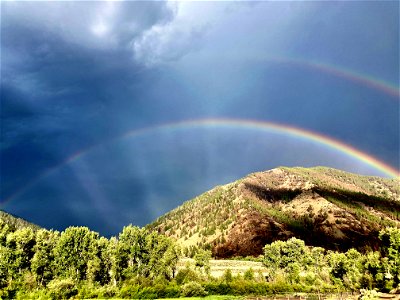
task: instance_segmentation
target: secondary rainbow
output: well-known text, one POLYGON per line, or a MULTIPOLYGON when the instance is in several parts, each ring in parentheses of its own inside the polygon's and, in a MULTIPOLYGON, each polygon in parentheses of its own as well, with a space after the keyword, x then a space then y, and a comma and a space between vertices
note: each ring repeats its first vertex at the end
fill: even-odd
POLYGON ((142 136, 152 133, 167 131, 184 130, 199 128, 226 128, 230 129, 241 128, 251 130, 256 130, 264 132, 282 134, 314 142, 338 151, 366 164, 383 173, 391 177, 398 177, 400 174, 398 170, 371 156, 351 146, 330 137, 314 132, 300 128, 294 127, 287 125, 270 122, 253 120, 222 118, 217 118, 213 119, 199 119, 182 121, 152 126, 129 131, 119 136, 109 139, 98 144, 94 145, 74 154, 55 166, 50 168, 40 175, 33 179, 20 189, 10 196, 0 202, 2 206, 21 195, 30 188, 42 179, 48 176, 62 167, 79 159, 94 149, 120 140, 142 136))
POLYGON ((368 74, 358 72, 354 70, 337 65, 335 65, 320 61, 302 58, 294 57, 283 57, 275 56, 273 57, 259 57, 257 60, 262 63, 268 63, 268 62, 280 64, 285 64, 305 68, 332 75, 336 77, 340 78, 357 83, 382 92, 400 101, 400 92, 399 87, 394 84, 372 76, 368 74))

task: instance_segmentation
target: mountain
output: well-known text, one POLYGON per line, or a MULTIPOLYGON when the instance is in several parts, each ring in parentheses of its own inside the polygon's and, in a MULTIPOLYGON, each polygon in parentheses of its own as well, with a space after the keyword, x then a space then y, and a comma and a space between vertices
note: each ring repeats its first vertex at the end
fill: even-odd
POLYGON ((13 215, 0 210, 0 220, 4 222, 10 226, 12 230, 12 231, 26 227, 30 227, 34 230, 37 230, 41 228, 41 227, 35 224, 29 222, 23 219, 13 215))
POLYGON ((147 227, 167 235, 176 238, 188 254, 196 246, 212 249, 214 257, 225 258, 235 256, 258 255, 262 253, 263 246, 276 240, 285 240, 291 237, 296 237, 305 241, 307 245, 320 246, 328 249, 344 251, 352 247, 362 251, 379 248, 378 231, 386 226, 400 226, 400 179, 389 179, 357 175, 326 167, 304 168, 288 168, 282 167, 263 172, 254 173, 232 183, 217 187, 187 202, 158 219, 147 227))

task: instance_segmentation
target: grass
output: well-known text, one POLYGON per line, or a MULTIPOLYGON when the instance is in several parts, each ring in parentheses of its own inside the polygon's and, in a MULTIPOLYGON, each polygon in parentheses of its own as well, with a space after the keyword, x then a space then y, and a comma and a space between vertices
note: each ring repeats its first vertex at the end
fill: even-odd
POLYGON ((221 295, 210 295, 212 296, 200 297, 194 297, 176 298, 163 298, 163 300, 174 300, 179 299, 196 300, 229 300, 233 299, 237 300, 241 299, 245 299, 245 297, 239 296, 221 295))
POLYGON ((351 295, 346 293, 342 295, 340 293, 332 294, 326 295, 328 294, 321 294, 319 297, 318 294, 296 293, 292 294, 281 294, 265 296, 241 296, 219 295, 212 295, 204 297, 197 297, 175 298, 164 298, 161 300, 174 300, 178 299, 195 300, 230 300, 261 299, 265 300, 274 299, 288 299, 328 299, 332 300, 345 299, 358 299, 358 294, 351 295))

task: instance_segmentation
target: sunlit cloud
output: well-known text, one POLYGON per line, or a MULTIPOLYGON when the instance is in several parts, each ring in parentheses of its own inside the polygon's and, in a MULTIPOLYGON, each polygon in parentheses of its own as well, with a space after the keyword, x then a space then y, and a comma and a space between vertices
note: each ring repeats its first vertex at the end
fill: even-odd
POLYGON ((156 24, 170 18, 171 12, 164 2, 157 2, 147 3, 142 5, 135 2, 127 1, 89 1, 85 2, 69 1, 39 2, 41 1, 29 2, 22 1, 18 2, 10 2, 2 3, 2 19, 9 24, 14 24, 18 26, 26 26, 50 32, 60 37, 65 41, 94 49, 98 48, 102 49, 129 45, 134 39, 144 31, 156 24), (107 35, 109 39, 98 39, 107 35))

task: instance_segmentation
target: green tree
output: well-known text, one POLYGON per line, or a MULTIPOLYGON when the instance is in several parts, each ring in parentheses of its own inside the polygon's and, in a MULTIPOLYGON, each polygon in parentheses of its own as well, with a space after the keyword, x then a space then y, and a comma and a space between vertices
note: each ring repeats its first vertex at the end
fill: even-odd
POLYGON ((144 272, 148 258, 148 251, 147 247, 146 237, 148 233, 146 229, 137 227, 135 226, 129 225, 124 227, 122 231, 119 235, 118 247, 117 254, 117 259, 118 269, 120 269, 124 278, 131 278, 135 276, 140 276, 144 272))
MULTIPOLYGON (((1 245, 0 246, 0 290, 8 285, 9 278, 11 278, 12 274, 10 266, 12 266, 13 262, 12 257, 13 257, 11 249, 5 246, 1 245)), ((0 295, 1 297, 1 292, 0 295)))
POLYGON ((8 266, 9 272, 13 278, 20 276, 24 273, 23 272, 30 269, 31 261, 34 254, 35 238, 35 233, 30 227, 26 227, 15 231, 7 235, 6 243, 6 247, 10 250, 9 255, 9 264, 8 266))
POLYGON ((43 229, 36 231, 36 244, 34 250, 34 254, 31 263, 31 270, 35 277, 38 284, 41 285, 46 285, 49 281, 53 279, 55 275, 55 264, 54 266, 55 255, 54 251, 58 242, 60 234, 56 231, 50 231, 43 229))
POLYGON ((195 263, 195 267, 199 268, 199 269, 204 271, 207 274, 209 274, 210 270, 210 261, 212 253, 208 250, 199 249, 197 253, 194 256, 195 263))
POLYGON ((109 283, 111 279, 111 275, 110 273, 112 265, 112 262, 108 252, 109 246, 109 240, 101 236, 96 242, 93 248, 93 254, 88 262, 87 269, 87 280, 92 283, 99 283, 102 285, 109 283))
POLYGON ((11 227, 2 219, 0 219, 0 246, 6 246, 6 243, 7 235, 13 231, 11 227))
POLYGON ((347 270, 346 271, 345 282, 344 282, 347 287, 353 290, 358 290, 360 287, 360 283, 362 276, 364 273, 364 258, 362 254, 360 253, 355 249, 350 249, 345 253, 347 260, 346 266, 347 270))
POLYGON ((345 254, 332 251, 328 251, 328 264, 330 268, 330 273, 332 277, 333 280, 337 283, 342 283, 347 271, 347 267, 346 263, 347 259, 345 254))
POLYGON ((264 257, 263 261, 264 265, 268 268, 274 273, 279 269, 285 269, 291 264, 296 263, 302 265, 304 265, 306 261, 306 255, 308 255, 308 250, 305 245, 304 241, 296 238, 292 238, 286 241, 277 241, 265 246, 264 249, 264 257))
POLYGON ((387 259, 382 259, 382 263, 384 264, 385 274, 384 276, 387 282, 392 282, 392 284, 386 284, 388 289, 397 286, 400 282, 400 228, 388 227, 380 232, 379 237, 381 239, 382 243, 381 251, 382 257, 387 259))
POLYGON ((175 275, 177 262, 178 262, 180 254, 180 250, 175 244, 172 240, 163 235, 160 235, 154 232, 150 234, 146 238, 149 257, 147 268, 146 276, 152 278, 159 277, 167 279, 172 279, 175 275))
POLYGON ((98 233, 92 231, 85 227, 69 227, 63 232, 61 234, 55 249, 56 263, 58 274, 63 278, 67 278, 69 277, 76 280, 85 280, 87 276, 88 265, 91 260, 95 259, 97 251, 97 241, 99 236, 98 233))
POLYGON ((108 271, 109 278, 114 287, 115 286, 116 286, 118 281, 121 279, 122 269, 123 264, 122 263, 122 259, 120 259, 119 254, 119 247, 117 238, 113 237, 111 237, 107 244, 107 248, 104 250, 103 255, 103 259, 108 271))
POLYGON ((330 272, 332 280, 337 284, 342 285, 347 288, 354 290, 359 289, 362 277, 364 273, 365 258, 358 251, 354 249, 350 249, 345 253, 340 253, 329 251, 328 254, 328 263, 330 268, 330 272))
POLYGON ((324 249, 320 247, 312 247, 308 257, 309 258, 308 265, 314 273, 318 273, 322 271, 322 270, 326 265, 326 261, 324 253, 325 253, 325 249, 324 249))

